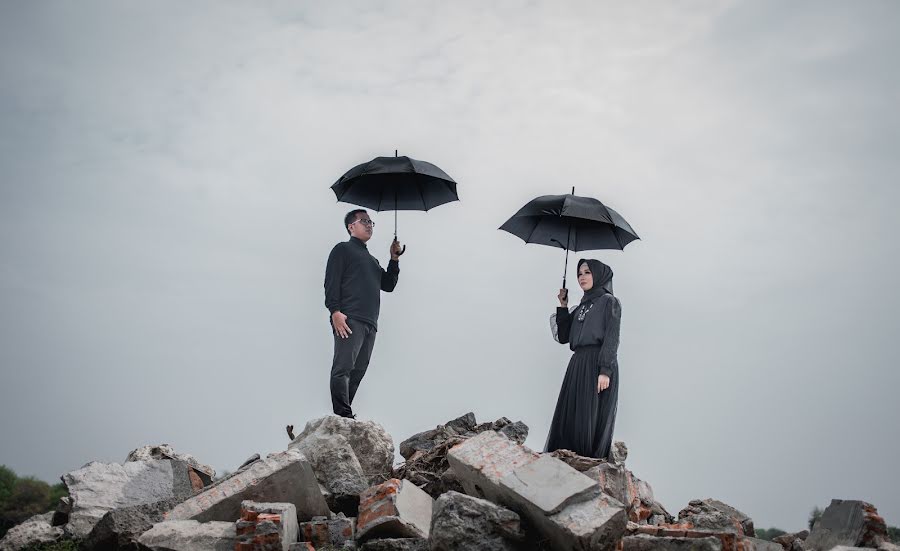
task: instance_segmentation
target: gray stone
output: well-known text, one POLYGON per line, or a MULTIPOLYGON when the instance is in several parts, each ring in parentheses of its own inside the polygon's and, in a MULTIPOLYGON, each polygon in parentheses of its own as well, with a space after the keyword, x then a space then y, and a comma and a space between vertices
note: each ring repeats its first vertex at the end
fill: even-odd
POLYGON ((565 464, 561 461, 549 456, 543 456, 535 461, 518 467, 499 482, 503 487, 527 500, 547 515, 556 513, 571 504, 591 499, 600 494, 600 488, 595 481, 565 464))
POLYGON ((192 455, 177 453, 169 444, 162 444, 158 445, 149 445, 138 448, 129 453, 125 462, 143 461, 165 459, 172 459, 186 462, 199 476, 204 486, 210 484, 215 477, 216 473, 212 467, 201 463, 192 455))
POLYGON ((512 551, 518 548, 516 544, 524 539, 519 517, 516 513, 485 500, 452 491, 439 497, 434 503, 430 533, 430 545, 432 551, 453 551, 460 549, 475 551, 512 551))
POLYGON ((356 535, 357 540, 391 537, 400 538, 428 538, 432 515, 433 500, 429 495, 407 480, 390 479, 384 483, 367 489, 360 497, 360 508, 357 520, 356 535))
POLYGON ((780 544, 770 541, 759 539, 752 537, 745 537, 740 541, 742 542, 744 551, 783 551, 783 548, 780 544))
POLYGON ((827 551, 838 545, 876 548, 884 542, 888 542, 886 522, 879 516, 875 507, 868 503, 857 500, 844 500, 834 499, 815 524, 805 542, 807 549, 819 551, 827 551))
POLYGON ((781 545, 783 549, 790 550, 795 546, 794 542, 799 539, 801 543, 809 536, 809 530, 801 530, 803 531, 792 533, 787 533, 773 538, 772 541, 781 545))
POLYGON ((447 491, 463 491, 462 487, 449 466, 447 459, 447 453, 450 448, 481 432, 488 431, 498 432, 519 443, 523 443, 528 433, 528 427, 520 421, 514 423, 504 417, 492 422, 476 425, 474 414, 471 412, 428 431, 419 433, 401 443, 400 452, 407 461, 393 469, 392 478, 409 479, 435 499, 447 491))
POLYGON ((627 458, 628 452, 627 445, 622 441, 614 441, 611 447, 609 458, 612 463, 619 465, 624 464, 627 458))
POLYGON ((672 522, 672 518, 664 508, 655 501, 652 489, 649 484, 635 477, 633 473, 620 464, 619 465, 603 462, 585 471, 584 474, 599 483, 600 490, 626 505, 629 520, 633 522, 647 521, 652 524, 648 519, 656 514, 655 524, 672 522))
POLYGON ((169 510, 179 502, 174 499, 116 509, 107 512, 93 528, 84 541, 84 547, 96 551, 114 551, 127 548, 143 533, 157 523, 162 521, 165 512, 169 510))
POLYGON ((474 413, 470 412, 433 429, 415 434, 402 442, 399 447, 400 454, 404 459, 408 460, 418 451, 426 452, 450 438, 467 435, 476 429, 476 421, 474 413))
POLYGON ((371 540, 362 544, 359 551, 428 551, 429 547, 428 539, 422 538, 389 538, 383 539, 371 540))
MULTIPOLYGON (((390 478, 394 459, 394 445, 391 437, 378 422, 364 421, 330 415, 308 422, 302 433, 294 439, 288 448, 301 448, 303 441, 315 434, 319 441, 338 435, 344 438, 349 445, 370 485, 380 483, 390 478)), ((327 473, 318 473, 326 486, 327 473)), ((305 447, 306 453, 316 454, 309 447, 305 447)), ((320 462, 311 456, 309 460, 316 464, 320 462)))
POLYGON ((55 542, 63 538, 63 528, 56 526, 51 526, 52 512, 34 516, 22 523, 9 529, 5 535, 0 541, 0 551, 20 551, 36 545, 55 542))
POLYGON ((80 469, 64 474, 62 478, 71 499, 71 511, 64 531, 75 539, 83 539, 90 533, 96 523, 110 510, 172 499, 181 500, 193 495, 188 465, 182 461, 170 460, 131 461, 124 464, 91 462, 80 469))
POLYGON ((510 439, 519 444, 524 444, 529 432, 529 427, 519 420, 508 424, 500 428, 498 432, 499 432, 510 439))
POLYGON ((690 538, 664 537, 658 537, 640 534, 628 536, 622 539, 623 546, 621 551, 722 551, 722 542, 716 537, 690 538))
POLYGON ((202 523, 192 520, 172 520, 157 523, 137 539, 140 550, 159 551, 234 551, 237 542, 234 522, 222 522, 218 521, 202 523))
POLYGON ((689 505, 678 513, 678 522, 691 522, 696 528, 728 531, 740 535, 755 536, 755 531, 752 519, 747 515, 729 505, 714 499, 705 499, 703 500, 692 500, 689 505))
POLYGON ((550 516, 524 496, 501 483, 507 477, 519 468, 537 461, 540 456, 527 448, 517 444, 498 434, 488 431, 469 439, 450 450, 448 457, 451 467, 469 495, 485 498, 509 508, 521 515, 555 548, 577 550, 612 550, 625 532, 627 519, 625 509, 621 502, 604 494, 599 495, 586 501, 572 503, 550 516))
POLYGON ((315 431, 308 434, 301 440, 297 440, 290 446, 302 452, 309 461, 318 481, 325 490, 326 500, 330 509, 355 516, 359 503, 359 495, 370 486, 369 480, 348 439, 340 433, 329 433, 322 431, 315 431))
POLYGON ((303 454, 294 448, 284 452, 274 453, 227 477, 175 507, 165 515, 168 520, 226 521, 232 522, 239 517, 241 502, 245 500, 291 503, 296 507, 298 521, 304 521, 316 516, 330 514, 312 469, 303 454))
POLYGON ((241 503, 241 519, 235 523, 238 544, 249 544, 255 548, 277 549, 288 551, 291 544, 297 542, 299 530, 295 505, 288 503, 269 503, 246 500, 241 503), (257 538, 271 535, 274 540, 263 545, 258 545, 257 538))

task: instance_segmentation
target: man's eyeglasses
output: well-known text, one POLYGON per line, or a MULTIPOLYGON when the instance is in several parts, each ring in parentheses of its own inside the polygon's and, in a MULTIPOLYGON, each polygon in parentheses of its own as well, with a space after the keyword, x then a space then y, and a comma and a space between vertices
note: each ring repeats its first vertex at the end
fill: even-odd
POLYGON ((350 224, 356 223, 360 223, 364 225, 365 226, 373 227, 375 226, 375 222, 370 219, 358 219, 353 222, 350 224))

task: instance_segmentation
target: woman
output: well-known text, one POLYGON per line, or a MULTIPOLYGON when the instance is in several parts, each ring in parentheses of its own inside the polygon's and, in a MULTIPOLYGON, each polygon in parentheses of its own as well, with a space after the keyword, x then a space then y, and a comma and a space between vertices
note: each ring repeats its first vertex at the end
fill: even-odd
POLYGON ((569 312, 567 290, 561 289, 558 296, 560 306, 551 320, 556 340, 561 343, 568 343, 573 351, 561 389, 544 451, 567 449, 583 456, 603 459, 609 457, 617 407, 618 377, 617 351, 619 342, 621 308, 618 299, 612 295, 612 271, 610 267, 595 259, 581 259, 578 263, 578 284, 585 293, 579 305, 569 312))

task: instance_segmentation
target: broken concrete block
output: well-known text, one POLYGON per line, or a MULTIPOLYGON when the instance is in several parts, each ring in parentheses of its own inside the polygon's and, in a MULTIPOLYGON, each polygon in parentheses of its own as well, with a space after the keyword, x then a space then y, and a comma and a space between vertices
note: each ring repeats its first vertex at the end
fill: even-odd
MULTIPOLYGON (((559 461, 549 456, 541 458, 538 454, 493 432, 484 432, 450 449, 448 457, 452 469, 468 493, 504 505, 526 518, 555 548, 579 550, 613 550, 624 533, 627 520, 624 507, 621 502, 604 494, 594 495, 582 494, 586 501, 577 502, 572 500, 556 513, 547 515, 545 505, 539 505, 532 502, 533 495, 522 493, 503 481, 516 471, 539 460, 559 461)), ((585 476, 576 472, 572 475, 585 476)))
POLYGON ((297 542, 298 536, 298 527, 296 509, 294 505, 289 503, 262 503, 248 500, 241 503, 241 517, 235 524, 237 538, 236 551, 287 551, 291 544, 297 542))
POLYGON ((323 488, 329 508, 333 511, 338 511, 353 516, 357 514, 360 494, 372 485, 348 439, 341 434, 322 431, 313 431, 291 444, 291 448, 300 450, 309 461, 318 481, 323 488))
MULTIPOLYGON (((390 477, 394 459, 394 445, 391 437, 380 424, 370 421, 362 421, 333 415, 329 415, 307 423, 302 433, 294 439, 289 448, 299 448, 306 453, 312 453, 311 447, 306 447, 301 444, 313 434, 317 435, 319 440, 326 440, 335 435, 340 435, 346 440, 367 478, 369 485, 378 484, 390 477)), ((318 463, 318 459, 310 457, 311 462, 318 463)))
POLYGON ((202 523, 192 520, 172 520, 158 523, 138 538, 138 543, 141 548, 153 551, 234 551, 237 541, 234 523, 217 521, 202 523))
POLYGON ((317 517, 307 522, 301 523, 299 527, 300 539, 318 546, 327 545, 339 547, 349 541, 353 541, 355 537, 356 518, 348 518, 342 513, 338 513, 334 518, 317 517))
POLYGON ((433 499, 425 492, 406 480, 391 479, 384 483, 367 489, 360 498, 359 516, 357 520, 357 540, 363 540, 374 537, 427 538, 429 534, 432 512, 433 499))
POLYGON ((888 541, 886 524, 873 505, 863 501, 834 499, 813 527, 805 543, 807 549, 819 551, 829 550, 837 545, 864 547, 877 547, 882 543, 888 541))
POLYGON ((488 501, 453 491, 440 496, 434 503, 430 533, 431 551, 454 551, 458 549, 471 549, 481 551, 512 551, 518 548, 517 544, 525 539, 520 523, 519 516, 513 512, 488 501))
POLYGON ((429 551, 429 540, 425 538, 389 538, 387 539, 378 539, 370 540, 362 544, 359 550, 362 551, 429 551))
POLYGON ((501 486, 527 500, 545 514, 549 515, 559 512, 568 505, 591 499, 601 493, 598 485, 592 480, 561 461, 549 456, 543 456, 532 462, 515 469, 500 481, 501 486))
POLYGON ((697 528, 729 531, 739 535, 755 536, 753 521, 749 516, 734 508, 720 501, 712 499, 691 500, 688 506, 678 513, 678 522, 691 524, 697 528))
POLYGON ((660 515, 656 523, 664 523, 673 521, 671 517, 662 506, 655 501, 652 489, 649 484, 635 477, 631 471, 620 465, 603 462, 587 470, 583 473, 599 483, 601 491, 622 502, 626 506, 629 522, 640 522, 648 519, 654 515, 660 515))
POLYGON ((203 464, 196 460, 192 455, 177 453, 169 444, 161 444, 159 445, 149 445, 138 448, 129 453, 125 461, 128 462, 167 459, 172 459, 186 462, 198 477, 199 481, 199 487, 195 487, 195 490, 199 490, 204 486, 211 484, 215 476, 216 472, 211 466, 203 464))
POLYGON ((621 551, 722 551, 723 547, 721 541, 716 537, 693 538, 658 537, 642 534, 634 535, 623 537, 621 551))
POLYGON ((176 505, 180 501, 174 498, 157 502, 115 509, 107 512, 93 528, 84 541, 84 547, 93 551, 114 551, 131 548, 134 541, 143 533, 149 529, 155 524, 164 520, 164 513, 176 505))
POLYGON ((744 537, 739 540, 742 547, 743 551, 783 551, 783 547, 779 544, 774 542, 751 537, 744 537))
POLYGON ((53 513, 46 513, 40 515, 36 515, 16 526, 10 528, 0 541, 0 551, 18 551, 35 547, 43 544, 55 542, 63 538, 63 528, 51 525, 53 513))
POLYGON ((297 449, 291 449, 284 452, 273 453, 224 479, 178 505, 165 515, 168 520, 226 521, 232 522, 240 516, 241 502, 245 500, 290 503, 296 507, 298 521, 304 521, 316 516, 329 515, 329 510, 319 490, 318 483, 308 461, 297 449))
POLYGON ((96 523, 110 510, 172 499, 179 501, 193 495, 188 463, 174 460, 131 461, 124 464, 91 462, 80 469, 64 474, 62 480, 69 492, 71 510, 65 528, 66 533, 78 540, 87 537, 96 523))
POLYGON ((616 465, 622 465, 627 458, 628 452, 627 445, 622 441, 616 441, 612 444, 609 456, 610 462, 616 465))

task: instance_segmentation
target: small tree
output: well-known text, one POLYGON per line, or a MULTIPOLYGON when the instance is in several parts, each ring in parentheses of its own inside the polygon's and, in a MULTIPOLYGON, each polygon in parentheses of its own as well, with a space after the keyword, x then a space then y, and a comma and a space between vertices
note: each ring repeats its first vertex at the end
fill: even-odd
POLYGON ((900 528, 893 526, 888 526, 887 528, 888 536, 893 543, 900 544, 900 528))
POLYGON ((1 511, 12 492, 18 478, 13 470, 4 465, 0 465, 0 509, 1 511))
POLYGON ((821 517, 824 511, 817 506, 816 506, 811 510, 808 522, 810 532, 812 530, 815 524, 821 517))

